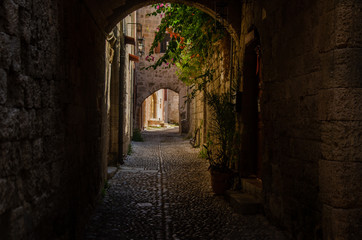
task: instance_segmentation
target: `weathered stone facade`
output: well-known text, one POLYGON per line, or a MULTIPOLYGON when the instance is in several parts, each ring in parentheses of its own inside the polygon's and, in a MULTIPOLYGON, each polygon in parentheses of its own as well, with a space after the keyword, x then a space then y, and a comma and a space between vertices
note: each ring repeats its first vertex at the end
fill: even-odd
MULTIPOLYGON (((74 115, 80 116, 81 112, 74 111, 78 106, 71 107, 67 104, 71 100, 66 96, 71 96, 76 84, 71 88, 67 83, 64 63, 62 47, 64 47, 63 32, 63 17, 59 14, 62 9, 56 1, 42 1, 34 7, 32 2, 6 0, 0 2, 0 150, 0 239, 35 239, 39 236, 50 236, 73 224, 71 219, 76 212, 72 213, 71 209, 75 210, 70 196, 77 199, 73 188, 77 188, 76 183, 70 184, 74 176, 73 171, 79 163, 65 158, 66 155, 74 157, 79 154, 69 154, 72 150, 70 145, 65 145, 63 140, 70 136, 69 131, 71 127, 70 116, 74 115)), ((79 138, 72 141, 76 149, 81 143, 79 138)), ((94 184, 100 184, 97 179, 94 184)), ((76 70, 76 63, 72 68, 76 70)), ((83 130, 79 129, 77 134, 83 130)))
POLYGON ((150 126, 160 126, 164 124, 165 122, 165 112, 164 89, 160 89, 152 94, 152 95, 146 98, 142 104, 142 130, 150 126))
POLYGON ((104 131, 109 135, 109 139, 106 143, 102 145, 104 149, 103 152, 107 153, 108 165, 116 165, 123 162, 123 157, 127 154, 131 138, 133 126, 133 112, 134 106, 133 97, 135 60, 133 56, 137 57, 135 44, 136 34, 136 25, 133 24, 137 13, 133 12, 118 24, 107 37, 106 50, 106 88, 104 93, 107 107, 107 120, 103 119, 107 125, 104 131), (128 43, 125 40, 127 38, 135 41, 128 43))
MULTIPOLYGON (((121 93, 122 98, 119 100, 121 104, 120 108, 122 121, 121 125, 121 129, 120 136, 122 147, 121 146, 122 155, 125 156, 128 151, 133 130, 134 104, 133 96, 134 96, 135 70, 137 63, 131 60, 131 54, 136 54, 137 52, 135 48, 137 43, 135 45, 129 44, 125 44, 125 46, 120 48, 122 49, 120 58, 121 66, 121 80, 122 84, 121 93)), ((136 42, 136 26, 137 27, 134 23, 136 22, 136 13, 134 12, 123 19, 122 24, 123 36, 126 36, 134 38, 136 42)))
MULTIPOLYGON (((236 87, 237 80, 237 72, 239 70, 236 63, 234 68, 230 68, 230 62, 237 60, 238 55, 237 54, 235 41, 228 35, 227 35, 215 44, 214 49, 210 51, 211 56, 207 63, 210 69, 214 72, 212 81, 207 86, 205 90, 210 93, 213 92, 219 94, 228 92, 234 94, 229 90, 236 87)), ((196 142, 194 143, 198 146, 201 146, 207 142, 207 134, 210 129, 211 120, 210 118, 211 114, 210 109, 206 102, 204 91, 199 91, 194 98, 189 104, 189 112, 191 120, 190 123, 189 136, 195 137, 196 142)), ((189 93, 194 90, 189 87, 188 91, 189 93)))
POLYGON ((179 119, 180 119, 179 109, 180 99, 179 94, 171 90, 167 89, 167 100, 165 100, 165 121, 168 123, 178 124, 180 123, 179 119))
POLYGON ((141 129, 144 129, 150 126, 160 125, 161 126, 166 126, 163 124, 168 123, 179 124, 179 94, 171 90, 167 89, 160 89, 145 99, 142 104, 142 116, 141 114, 142 122, 141 120, 142 125, 141 129))
POLYGON ((361 33, 357 29, 360 23, 355 20, 361 18, 361 1, 310 1, 283 5, 284 1, 276 1, 262 4, 245 4, 242 31, 244 37, 253 24, 260 33, 263 69, 263 95, 261 104, 264 134, 263 161, 263 181, 266 211, 269 216, 293 233, 294 238, 352 239, 359 238, 362 233, 357 227, 361 222, 361 206, 354 201, 361 198, 361 193, 351 181, 360 181, 362 172, 358 162, 362 155, 355 143, 361 144, 361 139, 351 132, 361 132, 359 125, 361 113, 361 75, 355 70, 359 61, 355 62, 346 56, 360 57, 361 33), (345 220, 350 217, 350 224, 345 220), (343 142, 338 136, 343 136, 343 142))
MULTIPOLYGON (((0 4, 0 229, 1 239, 79 239, 79 234, 90 208, 102 189, 106 175, 107 154, 104 150, 104 143, 109 139, 107 123, 105 93, 105 41, 108 34, 118 22, 132 12, 153 2, 137 0, 114 1, 74 0, 57 1, 49 0, 30 1, 4 0, 0 4)), ((238 60, 231 65, 241 73, 242 84, 246 81, 243 73, 245 45, 254 29, 254 39, 260 38, 262 87, 261 114, 263 123, 262 174, 265 212, 271 221, 288 230, 294 239, 361 239, 362 192, 358 183, 362 180, 361 150, 362 114, 361 48, 362 44, 361 24, 362 12, 362 2, 357 0, 337 0, 299 1, 277 0, 233 1, 224 1, 228 10, 227 26, 238 50, 238 60)), ((215 2, 203 0, 184 2, 200 8, 214 16, 215 2)))

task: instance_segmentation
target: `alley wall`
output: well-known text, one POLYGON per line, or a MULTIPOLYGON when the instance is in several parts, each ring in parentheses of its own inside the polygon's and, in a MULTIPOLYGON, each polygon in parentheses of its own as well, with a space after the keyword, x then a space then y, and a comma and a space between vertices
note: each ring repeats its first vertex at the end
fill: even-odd
MULTIPOLYGON (((361 119, 362 113, 361 104, 362 100, 360 74, 360 58, 361 36, 356 29, 360 28, 360 22, 355 19, 361 18, 361 3, 354 1, 314 1, 292 2, 279 0, 271 2, 263 1, 251 1, 244 4, 241 12, 242 18, 239 65, 234 61, 233 68, 239 69, 240 77, 237 87, 242 99, 241 104, 237 110, 238 132, 241 136, 241 141, 235 147, 241 151, 237 168, 242 177, 256 177, 257 173, 250 165, 250 161, 256 161, 256 153, 250 156, 251 146, 250 125, 246 124, 246 114, 250 109, 245 100, 246 90, 244 85, 246 81, 245 69, 250 65, 246 56, 247 47, 254 43, 252 50, 255 54, 255 75, 256 73, 256 47, 260 47, 260 67, 261 90, 260 107, 262 134, 262 143, 254 149, 261 152, 262 160, 261 179, 263 183, 263 193, 265 212, 271 220, 288 231, 293 239, 357 239, 362 235, 359 225, 361 221, 361 201, 362 194, 355 182, 360 182, 362 169, 360 145, 361 119)), ((191 125, 189 134, 194 137, 196 129, 202 129, 196 139, 200 144, 205 143, 208 124, 208 107, 203 104, 203 97, 200 93, 191 104, 191 125)), ((221 80, 216 82, 209 89, 222 89, 226 85, 221 80)), ((216 72, 215 76, 222 76, 216 72)))
POLYGON ((124 47, 123 38, 122 24, 120 22, 112 31, 107 37, 106 46, 106 86, 108 82, 109 88, 109 99, 107 99, 109 102, 109 109, 107 109, 108 113, 107 115, 109 120, 109 128, 107 129, 109 132, 109 149, 107 159, 107 165, 111 165, 115 166, 122 161, 122 150, 120 137, 121 133, 121 129, 120 112, 121 108, 120 99, 121 92, 120 69, 120 59, 121 51, 124 47))
POLYGON ((120 69, 121 85, 121 92, 120 90, 121 97, 119 101, 120 103, 121 119, 120 126, 121 130, 120 134, 120 138, 122 146, 120 150, 122 159, 126 156, 131 143, 131 139, 133 132, 134 91, 135 74, 135 70, 137 63, 131 60, 130 54, 136 55, 137 51, 135 49, 137 45, 136 40, 136 24, 132 24, 136 22, 136 12, 133 12, 121 21, 122 27, 122 39, 126 36, 131 37, 135 40, 135 45, 129 44, 124 43, 121 47, 121 52, 120 59, 121 65, 120 69))
MULTIPOLYGON (((229 91, 236 86, 237 81, 235 72, 232 74, 233 69, 237 70, 237 68, 231 68, 230 66, 231 58, 230 60, 231 54, 236 60, 238 56, 231 45, 232 38, 231 38, 226 31, 224 38, 218 41, 210 51, 210 55, 207 61, 208 68, 213 72, 212 80, 206 85, 205 91, 218 94, 229 93, 231 98, 235 94, 234 90, 229 91)), ((211 118, 210 120, 211 114, 209 107, 206 102, 204 90, 197 92, 194 99, 190 103, 190 116, 191 120, 190 122, 189 137, 196 137, 196 145, 201 146, 207 142, 207 134, 210 130, 211 118)), ((194 89, 192 88, 188 88, 189 95, 194 89)), ((235 65, 237 66, 237 61, 235 65)))
POLYGON ((102 134, 102 110, 105 106, 103 95, 105 88, 105 35, 99 28, 85 6, 77 1, 19 1, 5 0, 0 2, 0 112, 0 230, 0 239, 78 239, 78 231, 84 223, 88 211, 98 195, 105 179, 105 158, 102 162, 101 142, 108 137, 102 134))
POLYGON ((261 41, 263 93, 261 103, 264 136, 262 181, 265 200, 265 210, 268 217, 291 233, 293 239, 357 239, 361 237, 361 204, 362 194, 357 183, 362 181, 362 174, 360 139, 362 110, 361 73, 356 69, 361 69, 361 30, 361 6, 361 1, 292 1, 252 1, 244 4, 242 13, 241 46, 245 46, 248 33, 257 29, 261 41))
POLYGON ((171 90, 167 90, 167 102, 166 102, 168 106, 167 107, 166 119, 168 123, 180 124, 178 123, 180 123, 179 119, 180 119, 179 109, 180 101, 179 94, 171 90))

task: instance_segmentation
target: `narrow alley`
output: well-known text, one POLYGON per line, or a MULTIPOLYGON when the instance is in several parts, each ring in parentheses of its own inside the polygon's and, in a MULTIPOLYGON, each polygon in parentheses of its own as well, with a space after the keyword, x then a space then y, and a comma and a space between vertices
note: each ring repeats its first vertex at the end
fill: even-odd
POLYGON ((144 142, 132 142, 132 152, 118 172, 109 182, 109 187, 102 202, 97 208, 87 228, 86 239, 220 239, 285 239, 284 235, 268 223, 265 217, 261 215, 241 215, 234 213, 222 196, 214 195, 211 189, 210 176, 207 170, 207 161, 198 157, 199 149, 195 149, 190 146, 189 141, 184 139, 178 132, 177 128, 167 130, 143 132, 144 142))
POLYGON ((121 0, 0 0, 0 240, 87 240, 159 239, 163 240, 230 239, 362 240, 362 79, 362 0, 171 0, 167 1, 121 0), (109 169, 118 169, 111 179, 109 169), (144 142, 135 142, 142 134, 144 142), (179 128, 160 129, 171 125, 179 128))

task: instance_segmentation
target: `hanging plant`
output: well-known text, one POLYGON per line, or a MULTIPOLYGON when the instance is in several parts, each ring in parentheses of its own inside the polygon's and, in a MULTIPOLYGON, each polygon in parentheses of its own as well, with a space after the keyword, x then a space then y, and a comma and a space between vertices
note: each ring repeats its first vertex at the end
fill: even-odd
POLYGON ((155 69, 166 64, 167 68, 173 65, 177 66, 177 73, 180 80, 189 85, 195 84, 199 84, 201 79, 205 79, 204 76, 212 71, 207 64, 207 60, 212 54, 213 45, 224 36, 225 30, 216 28, 214 19, 207 14, 195 8, 182 4, 165 4, 161 3, 152 5, 155 10, 149 14, 155 16, 160 15, 162 18, 161 22, 157 29, 155 37, 150 50, 148 59, 152 59, 152 54, 154 54, 154 49, 162 42, 165 37, 165 33, 169 34, 170 41, 164 55, 146 69, 152 68, 155 69))

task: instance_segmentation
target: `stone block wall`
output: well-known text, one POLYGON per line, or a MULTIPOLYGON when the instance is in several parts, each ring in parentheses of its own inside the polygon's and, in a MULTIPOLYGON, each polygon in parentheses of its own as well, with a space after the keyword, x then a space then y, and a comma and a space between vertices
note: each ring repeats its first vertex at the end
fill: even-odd
POLYGON ((262 52, 263 94, 261 104, 261 111, 264 127, 263 170, 262 175, 266 212, 273 221, 284 227, 293 234, 292 238, 309 239, 314 239, 314 234, 318 234, 319 229, 313 229, 320 223, 321 212, 318 193, 319 186, 318 179, 321 133, 318 118, 318 92, 322 79, 316 76, 320 67, 318 50, 314 49, 315 45, 313 32, 314 28, 313 13, 317 8, 310 2, 301 5, 284 3, 280 0, 279 3, 254 5, 244 4, 245 18, 242 31, 246 36, 253 24, 260 35, 262 52))
MULTIPOLYGON (((133 131, 134 92, 135 68, 138 63, 136 63, 130 59, 129 54, 135 55, 136 53, 135 46, 131 44, 123 44, 119 47, 121 47, 120 61, 121 77, 121 92, 120 90, 121 98, 120 111, 122 111, 121 115, 122 117, 120 125, 121 129, 121 141, 122 147, 121 152, 122 156, 126 156, 129 148, 133 131)), ((132 13, 122 20, 122 37, 127 36, 136 39, 136 25, 132 24, 136 22, 136 12, 132 12, 132 13)))
MULTIPOLYGON (((361 192, 358 188, 362 173, 359 163, 362 155, 360 150, 361 140, 360 135, 361 97, 360 90, 361 86, 359 66, 361 36, 358 30, 360 24, 357 20, 361 15, 361 3, 354 1, 306 1, 302 2, 278 1, 251 1, 244 4, 242 11, 243 20, 241 30, 241 54, 239 59, 242 72, 245 67, 244 58, 247 38, 252 30, 260 36, 261 52, 262 86, 261 111, 263 124, 262 175, 266 214, 276 224, 286 229, 294 239, 358 239, 362 234, 357 226, 361 224, 360 209, 361 192)), ((192 120, 190 134, 208 117, 207 106, 202 105, 203 100, 200 94, 191 104, 192 120)), ((241 135, 245 134, 244 118, 240 117, 239 122, 239 131, 241 135)), ((215 83, 211 88, 220 89, 224 86, 221 81, 215 83)), ((242 141, 239 147, 244 151, 250 151, 242 141)), ((244 75, 238 89, 243 92, 244 75)), ((239 68, 234 61, 234 68, 239 68)), ((246 109, 245 103, 240 106, 246 109)), ((200 143, 203 138, 201 131, 200 143)))
POLYGON ((171 90, 167 90, 167 98, 168 110, 168 114, 167 118, 169 123, 175 123, 179 124, 180 123, 179 120, 180 116, 179 111, 179 105, 180 101, 179 94, 171 90))
POLYGON ((101 137, 104 82, 105 36, 85 6, 77 1, 54 1, 48 0, 30 1, 4 0, 0 4, 0 145, 0 239, 79 239, 78 231, 82 226, 89 207, 94 201, 103 185, 106 161, 102 161, 101 140, 107 138, 106 134, 101 137))
MULTIPOLYGON (((208 92, 213 92, 219 94, 229 92, 232 87, 231 75, 230 60, 230 55, 233 51, 230 44, 231 40, 230 36, 226 33, 225 37, 221 40, 215 45, 213 50, 210 52, 211 56, 208 60, 208 65, 212 67, 210 69, 214 71, 213 76, 213 80, 207 85, 206 90, 208 92)), ((196 145, 202 146, 207 140, 207 134, 210 129, 212 114, 208 105, 207 105, 203 91, 199 91, 195 97, 190 103, 190 122, 189 137, 196 137, 196 145)), ((188 89, 189 93, 194 89, 188 89)), ((235 55, 236 59, 239 56, 235 55)))
MULTIPOLYGON (((279 1, 252 1, 243 5, 242 36, 246 36, 252 28, 256 28, 260 34, 262 53, 263 95, 261 105, 261 109, 264 126, 263 171, 262 177, 265 197, 265 206, 267 215, 289 231, 294 239, 358 239, 362 233, 356 226, 361 222, 361 191, 357 189, 355 184, 361 180, 360 151, 361 138, 355 132, 361 132, 360 123, 362 96, 360 92, 361 87, 359 62, 361 42, 359 30, 361 14, 361 3, 357 1, 300 1, 294 2, 278 0, 279 1)), ((241 38, 241 45, 243 49, 245 39, 241 38)))
POLYGON ((164 89, 160 89, 144 100, 142 104, 142 108, 143 114, 142 113, 143 130, 150 126, 153 126, 158 125, 165 122, 165 113, 164 109, 165 105, 164 98, 164 89))
POLYGON ((109 105, 109 85, 105 80, 105 41, 108 34, 100 28, 100 22, 96 21, 94 16, 83 2, 74 0, 62 2, 63 7, 60 12, 62 18, 63 51, 62 62, 60 66, 64 66, 65 78, 63 82, 65 89, 63 97, 66 101, 64 107, 66 112, 70 109, 75 109, 66 116, 65 123, 67 127, 64 143, 67 153, 64 158, 67 167, 64 171, 62 184, 65 188, 63 192, 66 201, 62 201, 60 207, 53 212, 56 216, 61 209, 65 213, 57 220, 60 224, 69 224, 69 227, 60 227, 66 231, 75 231, 66 234, 71 238, 80 238, 79 234, 92 206, 103 188, 106 177, 107 157, 109 150, 109 117, 108 113, 109 105))
MULTIPOLYGON (((200 145, 201 142, 200 129, 204 128, 203 123, 203 118, 204 120, 203 111, 204 107, 202 95, 201 94, 196 96, 194 100, 190 102, 190 120, 189 133, 189 137, 196 137, 196 141, 197 141, 196 145, 200 145), (197 129, 199 129, 198 137, 197 135, 197 129)), ((190 92, 193 89, 189 89, 190 92)))
POLYGON ((108 159, 107 164, 114 166, 122 161, 122 155, 120 147, 121 142, 120 137, 121 124, 120 117, 120 111, 121 107, 120 102, 121 87, 120 78, 120 60, 121 48, 123 48, 122 41, 121 39, 123 36, 121 32, 121 22, 113 29, 112 34, 108 35, 106 46, 106 56, 110 56, 112 59, 106 59, 106 79, 108 79, 110 85, 109 92, 109 100, 110 104, 109 111, 109 133, 110 137, 109 141, 110 143, 108 155, 108 159))
POLYGON ((56 1, 43 1, 41 6, 34 8, 32 2, 6 0, 0 2, 0 146, 0 239, 14 239, 35 238, 38 233, 54 228, 53 224, 45 225, 48 219, 52 218, 54 207, 60 203, 56 200, 59 196, 57 190, 62 188, 62 172, 66 165, 62 162, 64 155, 65 124, 64 123, 65 115, 61 108, 63 88, 62 81, 64 74, 58 65, 60 61, 61 34, 59 30, 61 20, 58 15, 59 7, 56 1))
POLYGON ((145 99, 142 104, 142 112, 141 119, 143 128, 149 127, 148 126, 148 119, 150 119, 152 118, 151 113, 152 115, 151 104, 151 100, 152 94, 151 96, 145 99))

